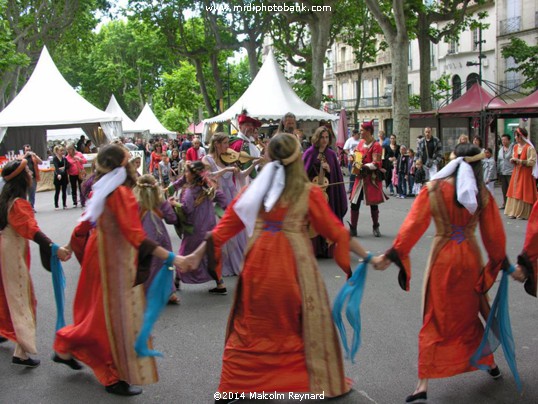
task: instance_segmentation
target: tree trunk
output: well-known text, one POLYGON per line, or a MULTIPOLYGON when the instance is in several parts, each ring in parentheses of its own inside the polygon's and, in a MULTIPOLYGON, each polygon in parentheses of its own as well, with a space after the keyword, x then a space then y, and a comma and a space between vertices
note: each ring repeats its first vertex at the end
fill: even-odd
POLYGON ((404 0, 393 0, 392 12, 394 17, 395 27, 392 23, 388 16, 381 9, 379 2, 376 0, 365 0, 368 7, 379 24, 390 47, 392 58, 391 62, 393 79, 393 128, 394 132, 402 141, 402 143, 408 144, 410 139, 409 126, 409 105, 408 82, 409 40, 405 23, 404 0))
POLYGON ((402 37, 399 33, 391 44, 393 84, 393 128, 394 132, 402 142, 402 144, 409 144, 410 137, 409 128, 409 104, 408 81, 408 51, 409 41, 406 36, 402 37))
POLYGON ((418 29, 417 36, 419 48, 420 72, 420 99, 421 111, 428 111, 433 110, 431 94, 431 43, 428 32, 429 28, 428 19, 426 15, 418 13, 418 29))
POLYGON ((307 102, 311 106, 317 109, 319 108, 322 101, 323 81, 325 54, 327 50, 330 37, 330 33, 332 17, 330 12, 326 11, 322 13, 316 13, 309 22, 309 25, 311 37, 312 59, 312 78, 311 84, 313 87, 313 93, 307 102))
POLYGON ((217 109, 219 113, 225 112, 219 107, 222 105, 224 110, 224 99, 223 101, 224 93, 218 65, 218 53, 217 51, 210 54, 210 62, 212 70, 215 83, 216 99, 218 103, 217 109))
POLYGON ((361 86, 362 79, 363 63, 361 62, 358 69, 357 74, 356 95, 356 100, 354 110, 354 125, 355 129, 358 129, 359 127, 358 111, 360 106, 360 100, 362 95, 361 86))
POLYGON ((251 79, 253 81, 259 71, 258 60, 258 54, 257 49, 258 47, 255 41, 252 40, 244 42, 244 46, 247 51, 247 54, 249 62, 249 68, 251 79))
POLYGON ((199 84, 206 108, 210 116, 215 116, 216 112, 211 102, 211 100, 208 94, 202 67, 202 62, 198 59, 192 59, 192 63, 195 65, 196 71, 196 77, 199 84))

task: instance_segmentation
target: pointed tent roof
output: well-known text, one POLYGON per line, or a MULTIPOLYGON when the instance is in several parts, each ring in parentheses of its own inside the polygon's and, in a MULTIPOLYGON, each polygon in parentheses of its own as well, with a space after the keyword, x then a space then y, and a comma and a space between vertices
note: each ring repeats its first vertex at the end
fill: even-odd
POLYGON ((225 122, 233 119, 245 109, 248 111, 248 115, 258 119, 275 120, 279 120, 288 112, 292 112, 297 118, 297 120, 319 120, 334 121, 338 120, 338 116, 329 114, 320 110, 311 107, 298 97, 289 84, 282 72, 271 50, 255 78, 241 97, 227 110, 221 114, 203 121, 206 124, 225 122))
POLYGON ((506 104, 502 99, 491 94, 476 82, 467 92, 449 104, 437 110, 423 112, 419 112, 410 114, 410 118, 413 119, 432 118, 436 116, 440 118, 467 118, 478 117, 482 111, 492 108, 500 108, 506 106, 506 104))
POLYGON ((124 133, 134 133, 143 132, 149 129, 147 128, 143 128, 135 124, 135 122, 124 112, 113 94, 112 94, 109 102, 107 107, 105 111, 116 116, 120 116, 122 119, 122 127, 124 133))
POLYGON ((494 96, 484 89, 476 82, 465 94, 439 110, 438 113, 443 117, 447 117, 451 116, 456 117, 467 117, 476 115, 487 108, 501 107, 507 104, 501 99, 494 96))
POLYGON ((16 97, 0 114, 0 126, 5 128, 12 127, 43 126, 65 125, 87 123, 95 123, 117 121, 121 121, 121 117, 101 111, 79 95, 60 73, 53 61, 46 47, 44 47, 34 71, 25 86, 16 97))
POLYGON ((489 108, 496 113, 503 115, 519 116, 524 117, 529 117, 538 115, 538 91, 536 91, 524 98, 516 102, 507 105, 491 107, 489 108))
POLYGON ((160 122, 154 114, 149 105, 146 103, 143 109, 138 117, 135 122, 138 127, 148 128, 150 133, 153 135, 176 135, 176 132, 170 131, 165 128, 160 122))

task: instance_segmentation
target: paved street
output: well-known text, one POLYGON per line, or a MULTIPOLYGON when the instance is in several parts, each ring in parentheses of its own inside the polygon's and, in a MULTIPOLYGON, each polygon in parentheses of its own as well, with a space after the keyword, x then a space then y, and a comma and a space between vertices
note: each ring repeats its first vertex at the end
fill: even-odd
MULTIPOLYGON (((142 396, 125 399, 107 394, 88 368, 75 372, 50 360, 55 321, 55 309, 50 274, 40 267, 37 246, 32 242, 32 273, 38 301, 38 357, 42 360, 41 366, 33 370, 11 366, 12 343, 0 344, 0 403, 63 403, 86 402, 110 403, 126 400, 132 403, 211 403, 219 381, 225 327, 237 279, 226 278, 226 283, 230 293, 226 296, 214 296, 207 293, 212 284, 182 286, 180 306, 168 306, 158 323, 154 332, 156 348, 165 354, 158 361, 160 380, 158 384, 145 387, 142 396)), ((415 387, 417 370, 417 337, 421 322, 420 312, 422 277, 433 233, 433 225, 412 253, 413 275, 410 292, 404 292, 398 287, 396 266, 384 272, 369 271, 362 309, 363 341, 355 364, 346 363, 347 374, 354 381, 354 391, 343 398, 330 401, 336 403, 402 403, 415 387)), ((502 354, 498 350, 497 361, 505 377, 495 382, 485 372, 476 372, 430 382, 428 403, 435 404, 472 403, 476 404, 511 403, 538 403, 538 300, 526 295, 521 284, 510 281, 511 318, 517 350, 518 365, 523 384, 523 395, 519 395, 502 354)), ((402 200, 392 198, 381 207, 381 238, 374 238, 371 233, 371 222, 368 208, 362 207, 359 222, 359 240, 373 253, 380 253, 389 247, 412 203, 411 199, 402 200)), ((66 244, 81 210, 54 211, 51 192, 37 194, 37 219, 43 231, 59 244, 66 244)), ((504 219, 504 225, 508 235, 508 253, 513 262, 522 247, 527 221, 504 219)), ((332 260, 320 260, 320 267, 332 300, 345 280, 343 273, 332 260)), ((74 258, 64 265, 67 280, 67 319, 69 324, 72 314, 72 302, 79 274, 78 264, 74 258)), ((179 240, 170 226, 174 250, 179 249, 179 240)), ((299 401, 259 400, 258 403, 290 403, 299 401)), ((496 189, 497 195, 500 201, 500 190, 496 189)))

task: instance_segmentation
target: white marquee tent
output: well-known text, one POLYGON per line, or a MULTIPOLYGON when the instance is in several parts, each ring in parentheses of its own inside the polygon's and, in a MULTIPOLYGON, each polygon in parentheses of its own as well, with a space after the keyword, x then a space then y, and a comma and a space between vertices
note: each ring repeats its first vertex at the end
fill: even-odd
POLYGON ((44 47, 34 71, 25 86, 12 102, 0 113, 0 154, 5 154, 9 150, 21 150, 23 144, 28 143, 32 145, 34 151, 44 158, 46 154, 46 130, 73 127, 81 127, 94 144, 102 144, 121 134, 121 117, 110 114, 100 110, 88 102, 73 89, 60 73, 49 54, 48 50, 44 47))
POLYGON ((125 113, 117 101, 114 95, 111 95, 111 97, 105 112, 109 113, 116 116, 120 116, 122 119, 122 124, 123 134, 135 134, 139 133, 148 132, 148 127, 143 127, 136 125, 134 121, 125 113))
POLYGON ((298 121, 318 121, 323 120, 332 122, 337 121, 339 117, 314 108, 305 103, 293 90, 282 72, 276 60, 271 50, 255 78, 244 93, 228 110, 217 116, 204 120, 204 135, 206 135, 210 124, 227 122, 236 118, 243 110, 247 110, 249 116, 262 120, 280 120, 286 113, 291 112, 295 115, 298 121))
POLYGON ((170 131, 165 128, 160 122, 155 115, 148 104, 146 103, 138 118, 136 119, 135 124, 138 127, 148 128, 151 135, 160 135, 175 136, 177 132, 170 131))

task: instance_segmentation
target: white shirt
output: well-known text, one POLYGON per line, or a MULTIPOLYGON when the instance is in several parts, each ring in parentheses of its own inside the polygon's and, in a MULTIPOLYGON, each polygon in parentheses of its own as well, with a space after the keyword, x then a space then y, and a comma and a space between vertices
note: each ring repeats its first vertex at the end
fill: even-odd
POLYGON ((352 153, 356 148, 360 141, 360 137, 359 139, 355 139, 352 137, 351 137, 347 139, 344 145, 343 150, 349 153, 350 152, 352 153))
POLYGON ((259 158, 260 156, 260 152, 258 148, 256 146, 252 137, 248 138, 242 132, 238 132, 238 137, 249 144, 249 154, 254 157, 259 158))

